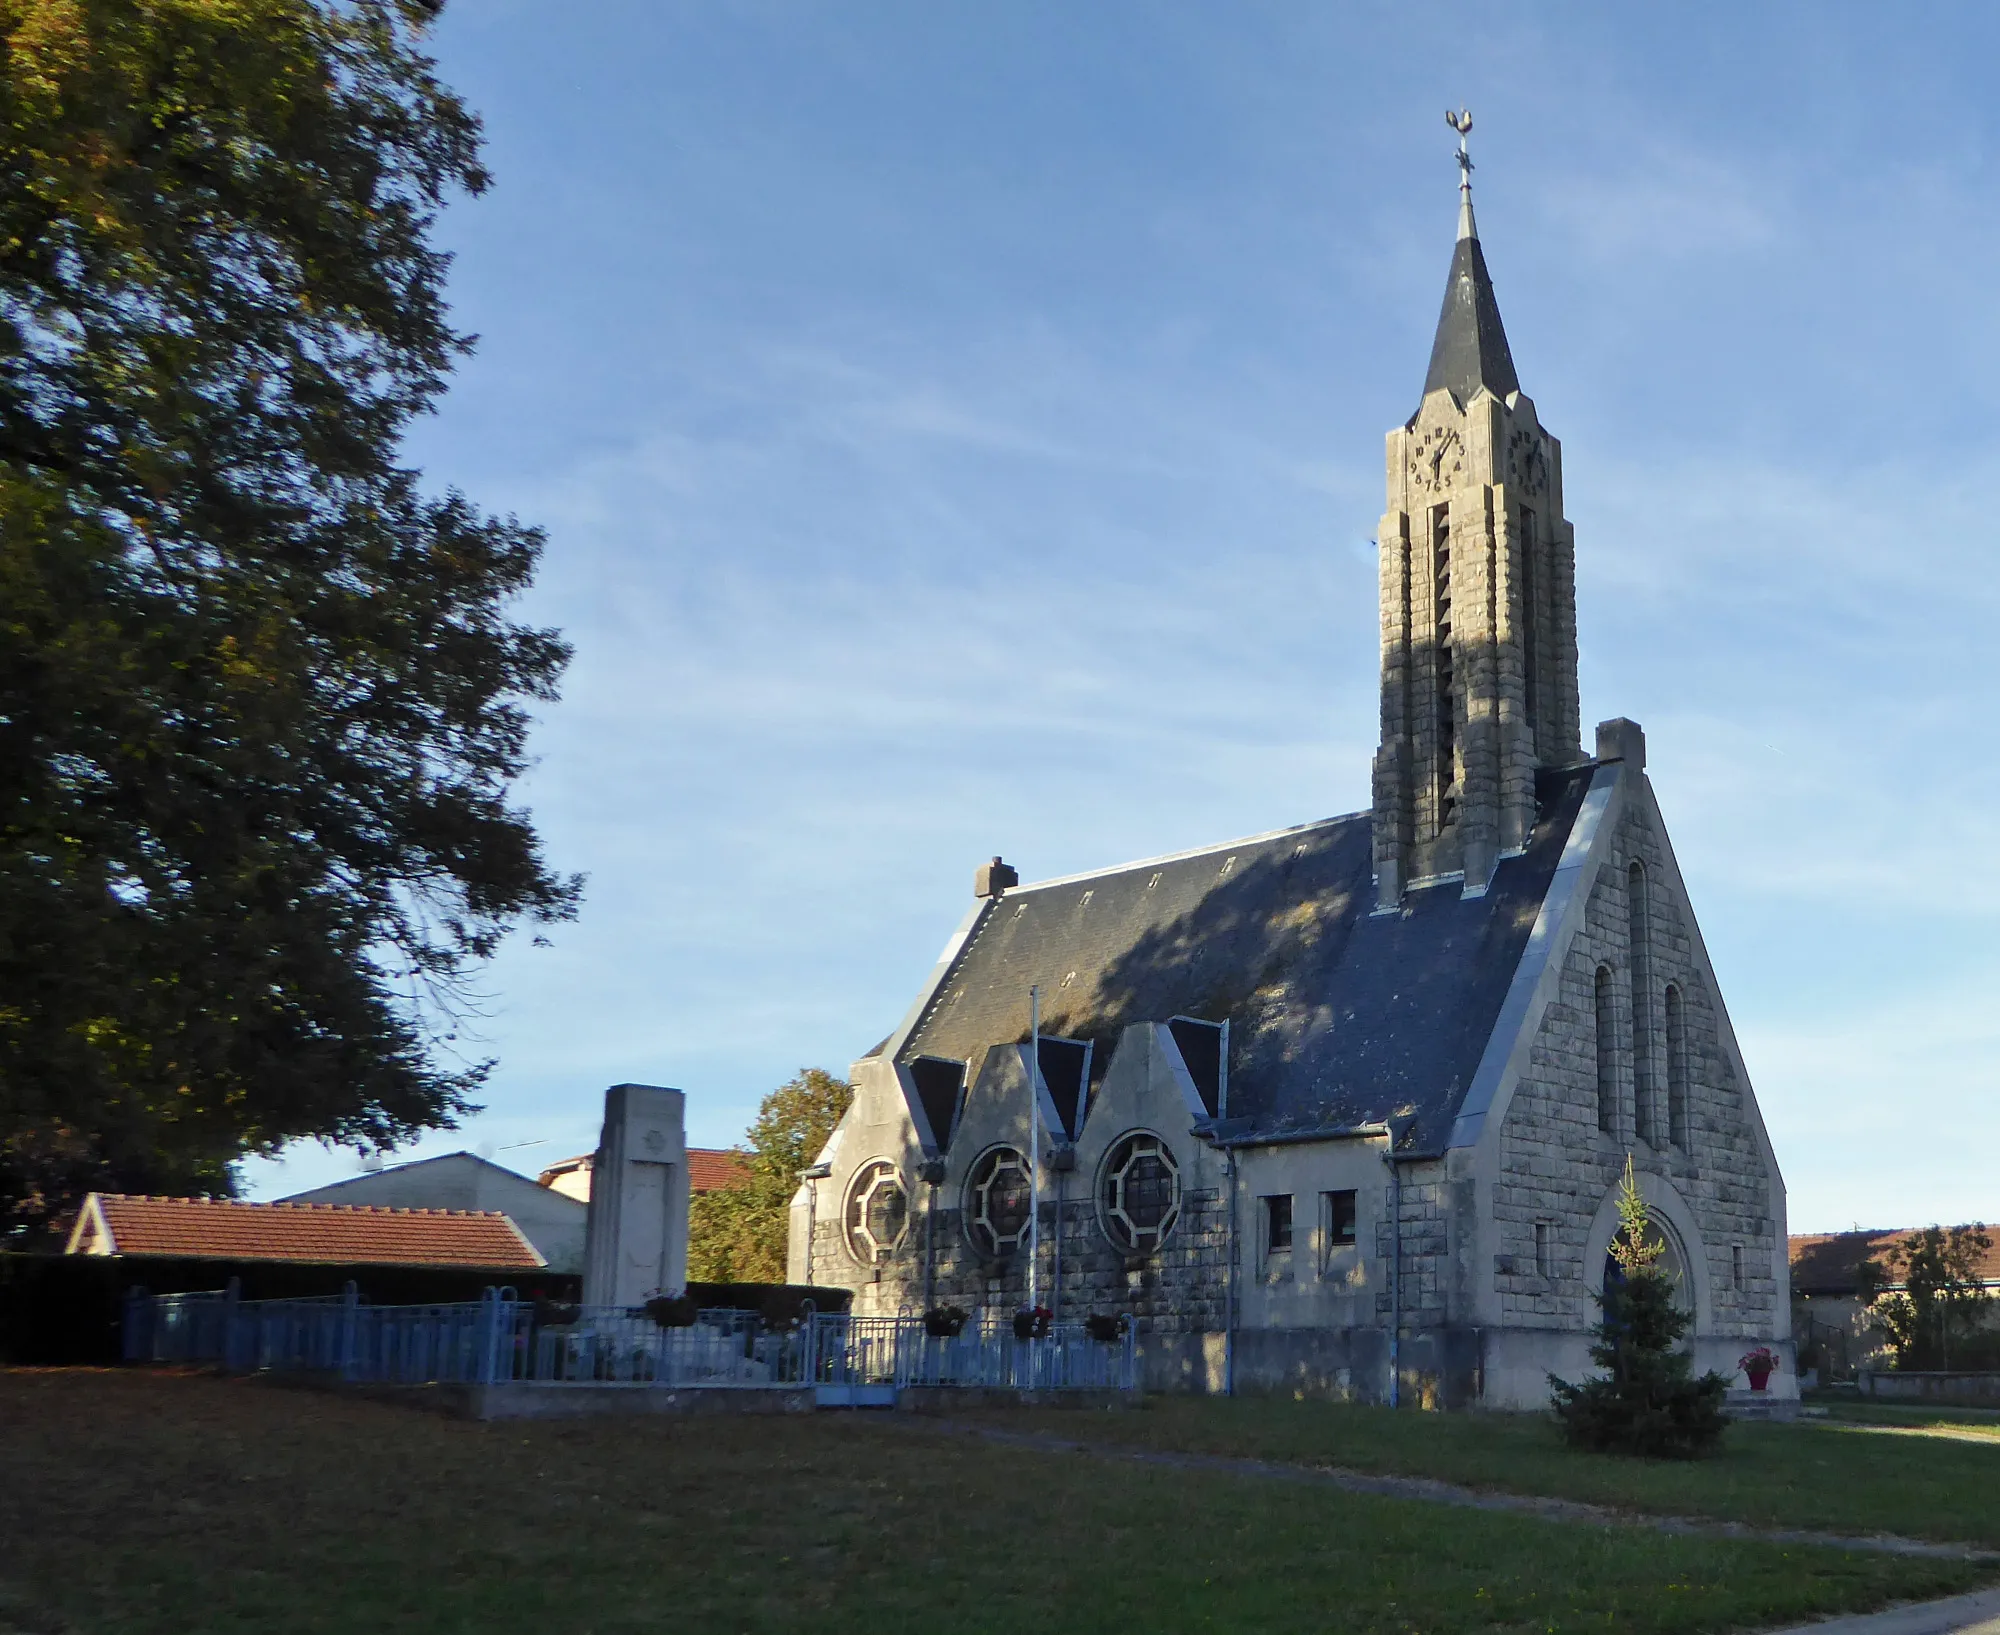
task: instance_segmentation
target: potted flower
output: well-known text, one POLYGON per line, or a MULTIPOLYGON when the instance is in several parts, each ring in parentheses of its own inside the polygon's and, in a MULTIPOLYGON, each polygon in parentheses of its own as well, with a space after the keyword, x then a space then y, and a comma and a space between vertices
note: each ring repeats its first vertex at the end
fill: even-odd
POLYGON ((1086 1333, 1093 1341, 1104 1344, 1114 1344, 1123 1339, 1129 1329, 1131 1319, 1125 1314, 1103 1314, 1093 1313, 1085 1318, 1086 1333))
POLYGON ((961 1333, 969 1315, 965 1310, 954 1305, 947 1304, 930 1308, 924 1315, 925 1332, 933 1339, 956 1339, 961 1333))
POLYGON ((1053 1315, 1049 1308, 1037 1305, 1018 1308, 1014 1314, 1013 1325, 1016 1338, 1023 1341, 1044 1338, 1049 1336, 1053 1315))
POLYGON ((683 1328, 693 1326, 697 1320, 698 1309, 693 1299, 685 1294, 677 1297, 658 1295, 644 1302, 643 1313, 662 1328, 683 1328))
POLYGON ((1762 1392, 1766 1390, 1769 1377, 1779 1369, 1779 1359, 1768 1347, 1760 1345, 1752 1349, 1739 1359, 1737 1367, 1749 1378, 1751 1391, 1762 1392))

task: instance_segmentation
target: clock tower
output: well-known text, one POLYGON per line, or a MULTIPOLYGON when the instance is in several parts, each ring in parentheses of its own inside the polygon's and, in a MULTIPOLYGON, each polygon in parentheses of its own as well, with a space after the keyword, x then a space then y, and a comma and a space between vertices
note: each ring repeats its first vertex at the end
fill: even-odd
POLYGON ((1387 511, 1380 526, 1381 736, 1373 771, 1373 842, 1378 912, 1394 911, 1412 886, 1457 882, 1466 897, 1483 895, 1499 860, 1522 849, 1535 822, 1535 771, 1581 761, 1576 661, 1573 531, 1562 515, 1561 446, 1540 424, 1533 402, 1521 392, 1476 228, 1464 136, 1471 118, 1458 115, 1461 197, 1457 239, 1421 403, 1412 418, 1387 437, 1387 511))

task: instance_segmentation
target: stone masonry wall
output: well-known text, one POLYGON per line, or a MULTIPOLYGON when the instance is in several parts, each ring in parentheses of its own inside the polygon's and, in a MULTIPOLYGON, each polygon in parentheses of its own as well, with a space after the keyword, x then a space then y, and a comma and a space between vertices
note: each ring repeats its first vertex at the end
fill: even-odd
MULTIPOLYGON (((1448 1221, 1449 1191, 1442 1161, 1403 1166, 1400 1191, 1401 1245, 1400 1295, 1392 1296, 1386 1275, 1375 1301, 1376 1312, 1386 1324, 1394 1303, 1400 1306, 1402 1328, 1435 1327, 1451 1318, 1451 1234, 1448 1221)), ((1386 1269, 1397 1256, 1395 1222, 1386 1210, 1376 1227, 1374 1253, 1386 1269)))
POLYGON ((1749 1119, 1745 1093, 1721 1046, 1718 1000, 1696 972, 1689 905, 1669 899, 1664 853, 1644 813, 1628 804, 1562 972, 1560 996, 1546 1013, 1526 1071, 1507 1111, 1493 1208, 1499 1247, 1494 1270, 1503 1318, 1511 1326, 1576 1328, 1597 1320, 1592 1292, 1602 1269, 1583 1265, 1588 1235, 1600 1204, 1618 1179, 1629 1151, 1638 1169, 1668 1178, 1696 1216, 1703 1241, 1686 1249, 1705 1256, 1715 1334, 1758 1338, 1777 1330, 1775 1284, 1770 1274, 1776 1243, 1772 1184, 1749 1119), (1628 869, 1635 858, 1645 871, 1649 910, 1642 960, 1650 1006, 1647 1047, 1660 1113, 1651 1130, 1640 1132, 1631 1036, 1633 952, 1629 934, 1628 869), (1684 1006, 1688 1094, 1686 1147, 1670 1141, 1665 1125, 1667 1063, 1663 993, 1670 982, 1679 988, 1684 1006), (1599 1131, 1595 978, 1600 964, 1612 971, 1618 1109, 1615 1135, 1599 1131), (1552 1276, 1538 1274, 1534 1226, 1550 1224, 1552 1276), (1742 1247, 1743 1287, 1735 1286, 1735 1245, 1742 1247))
MULTIPOLYGON (((1226 1203, 1214 1189, 1183 1192, 1180 1217, 1158 1253, 1128 1257, 1105 1236, 1093 1198, 1042 1199, 1040 1298, 1068 1321, 1093 1312, 1130 1314, 1141 1338, 1220 1332, 1225 1322, 1226 1203), (1060 1303, 1050 1300, 1058 1259, 1055 1236, 1060 1212, 1060 1303)), ((820 1218, 815 1226, 814 1282, 857 1288, 853 1310, 859 1315, 919 1314, 925 1309, 925 1259, 933 1225, 926 1218, 929 1187, 919 1187, 907 1232, 896 1254, 879 1266, 865 1267, 847 1250, 839 1222, 820 1218)), ((972 1245, 957 1207, 938 1207, 935 1222, 933 1289, 936 1303, 958 1305, 978 1320, 1007 1318, 1029 1298, 1026 1252, 988 1261, 972 1245)), ((940 1188, 940 1205, 953 1189, 940 1188)))

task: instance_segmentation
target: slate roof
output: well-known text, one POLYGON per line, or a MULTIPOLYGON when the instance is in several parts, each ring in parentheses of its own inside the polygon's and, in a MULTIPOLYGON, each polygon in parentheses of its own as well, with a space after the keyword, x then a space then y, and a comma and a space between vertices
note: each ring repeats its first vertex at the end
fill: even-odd
MULTIPOLYGON (((1842 1233, 1795 1235, 1788 1240, 1793 1291, 1797 1294, 1821 1296, 1851 1296, 1860 1290, 1859 1268, 1870 1257, 1881 1259, 1895 1246, 1915 1236, 1918 1229, 1861 1229, 1842 1233)), ((1995 1244, 1980 1255, 1979 1269, 1984 1282, 2000 1287, 2000 1227, 1988 1232, 1995 1244)))
POLYGON ((505 1213, 298 1203, 264 1203, 92 1193, 86 1199, 69 1243, 69 1251, 137 1256, 371 1265, 430 1265, 501 1270, 536 1270, 547 1264, 505 1213))
POLYGON ((1520 388, 1491 281, 1468 203, 1464 208, 1424 389, 1425 395, 1440 388, 1449 389, 1463 404, 1483 385, 1502 400, 1520 388))
POLYGON ((1539 820, 1523 855, 1502 861, 1485 896, 1466 900, 1457 881, 1409 891, 1401 913, 1375 917, 1370 815, 1339 817, 1193 853, 1022 887, 987 905, 898 1055, 904 1063, 924 1054, 966 1060, 975 1074, 984 1050, 1029 1037, 1029 984, 1042 987, 1043 1033, 1096 1040, 1092 1074, 1098 1080, 1125 1025, 1183 1015, 1230 1023, 1229 1118, 1214 1133, 1229 1141, 1307 1138, 1394 1118, 1411 1120, 1400 1146, 1416 1152, 1441 1151, 1496 1020, 1595 768, 1588 763, 1538 776, 1539 820))

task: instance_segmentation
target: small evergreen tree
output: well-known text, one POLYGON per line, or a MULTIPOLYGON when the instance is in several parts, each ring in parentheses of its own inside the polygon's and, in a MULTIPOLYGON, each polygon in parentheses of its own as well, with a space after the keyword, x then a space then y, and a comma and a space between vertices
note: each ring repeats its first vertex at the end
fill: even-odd
POLYGON ((1551 1375, 1552 1404, 1571 1444, 1596 1451, 1626 1453, 1655 1458, 1695 1458, 1716 1450, 1725 1425, 1722 1408, 1728 1377, 1712 1371, 1694 1378, 1689 1357, 1677 1347, 1693 1319, 1675 1303, 1673 1279, 1657 1265, 1666 1248, 1664 1240, 1649 1235, 1647 1215, 1629 1156, 1617 1203, 1621 1222, 1610 1249, 1618 1275, 1607 1277, 1590 1357, 1606 1374, 1576 1385, 1551 1375))

